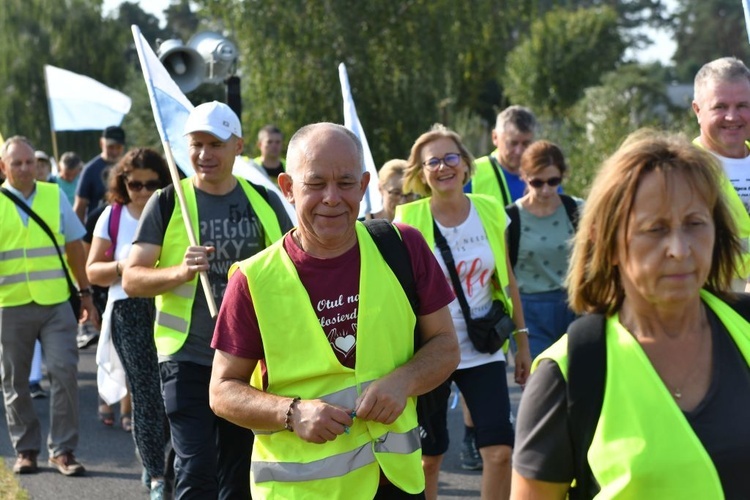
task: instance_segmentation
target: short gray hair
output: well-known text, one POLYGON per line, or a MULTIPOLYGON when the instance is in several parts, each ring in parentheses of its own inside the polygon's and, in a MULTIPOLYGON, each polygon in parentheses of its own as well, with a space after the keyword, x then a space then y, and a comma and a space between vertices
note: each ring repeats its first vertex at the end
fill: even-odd
POLYGON ((362 144, 358 137, 351 131, 345 127, 341 125, 328 122, 321 122, 306 125, 299 129, 291 138, 288 144, 287 155, 287 172, 291 173, 297 168, 298 164, 297 156, 298 152, 310 137, 324 129, 331 129, 342 133, 349 137, 355 146, 357 151, 358 161, 361 172, 364 172, 364 153, 362 144))
POLYGON ((750 83, 750 70, 741 60, 734 57, 723 57, 704 64, 695 76, 694 85, 694 99, 698 100, 699 96, 710 82, 730 82, 744 79, 750 83))
POLYGON ((499 132, 504 132, 510 124, 520 133, 533 133, 536 131, 537 121, 534 114, 529 108, 517 105, 514 105, 507 108, 498 114, 496 121, 495 129, 499 132))
POLYGON ((0 158, 4 158, 6 155, 11 145, 21 143, 25 144, 30 147, 32 151, 36 151, 36 149, 33 145, 29 139, 24 136, 18 135, 7 138, 0 149, 0 158))

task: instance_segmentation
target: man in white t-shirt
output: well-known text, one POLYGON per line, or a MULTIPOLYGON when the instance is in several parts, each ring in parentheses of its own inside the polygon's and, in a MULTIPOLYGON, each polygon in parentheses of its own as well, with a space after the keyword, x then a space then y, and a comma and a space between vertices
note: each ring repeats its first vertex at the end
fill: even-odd
MULTIPOLYGON (((700 127, 700 134, 694 142, 714 154, 721 162, 725 172, 745 208, 745 214, 750 213, 750 151, 748 140, 750 136, 750 71, 742 61, 734 57, 724 57, 705 64, 696 75, 694 85, 694 98, 692 105, 700 127)), ((750 216, 746 218, 742 217, 737 222, 743 240, 747 242, 746 228, 750 227, 750 216)))

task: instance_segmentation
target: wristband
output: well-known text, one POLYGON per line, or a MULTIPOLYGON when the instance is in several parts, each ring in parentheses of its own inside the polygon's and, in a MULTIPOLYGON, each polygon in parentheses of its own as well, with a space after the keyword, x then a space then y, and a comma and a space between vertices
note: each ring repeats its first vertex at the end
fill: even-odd
POLYGON ((80 297, 84 297, 91 296, 93 293, 93 289, 90 287, 80 289, 76 294, 80 297))
POLYGON ((116 273, 118 277, 122 277, 122 271, 119 260, 117 261, 115 261, 116 266, 115 267, 116 273))
POLYGON ((528 335, 529 331, 529 329, 525 327, 524 328, 516 329, 513 333, 514 336, 520 333, 522 333, 528 335))
POLYGON ((293 432, 292 419, 292 413, 295 406, 301 399, 300 397, 294 397, 289 405, 285 415, 284 428, 286 430, 293 432))

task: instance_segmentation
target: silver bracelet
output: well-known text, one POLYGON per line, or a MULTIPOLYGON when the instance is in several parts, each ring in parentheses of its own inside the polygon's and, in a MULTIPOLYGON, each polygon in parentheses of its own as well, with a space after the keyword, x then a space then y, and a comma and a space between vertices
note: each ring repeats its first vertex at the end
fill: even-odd
POLYGON ((529 330, 529 329, 525 327, 524 328, 516 329, 513 333, 514 336, 520 333, 527 334, 528 336, 529 330))

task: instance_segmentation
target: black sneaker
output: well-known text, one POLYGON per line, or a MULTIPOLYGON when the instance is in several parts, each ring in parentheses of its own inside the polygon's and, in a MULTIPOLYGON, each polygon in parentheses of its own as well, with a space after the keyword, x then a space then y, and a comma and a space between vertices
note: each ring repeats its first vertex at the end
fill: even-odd
POLYGON ((461 468, 464 470, 477 471, 483 469, 483 462, 480 454, 476 446, 475 440, 473 439, 465 439, 463 442, 462 449, 460 453, 461 468))
POLYGON ((48 396, 47 392, 43 389, 39 383, 33 383, 29 385, 30 389, 30 393, 32 398, 36 399, 45 398, 48 396))

